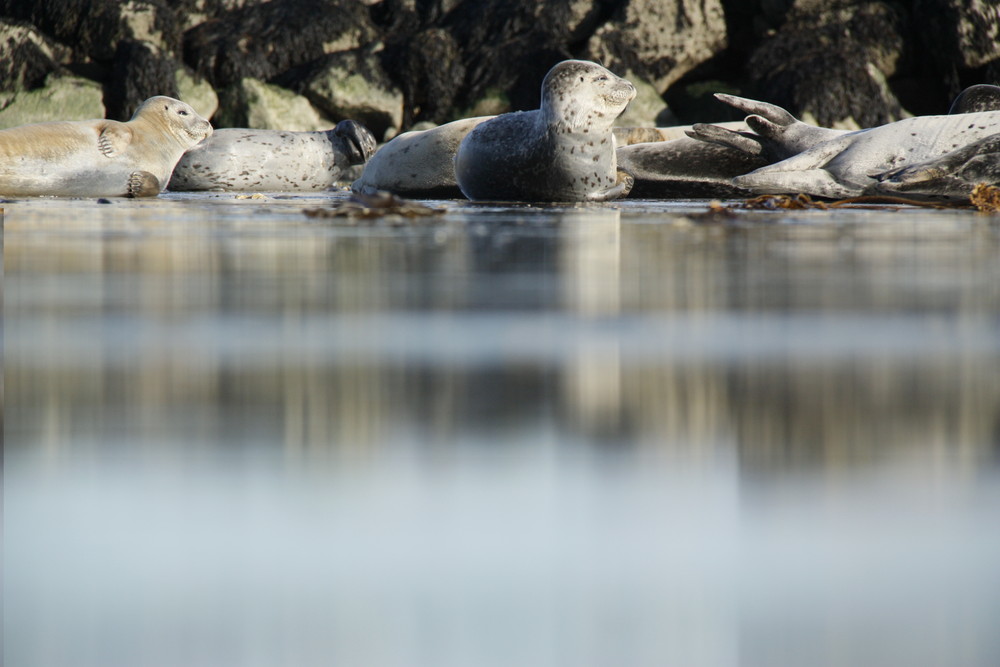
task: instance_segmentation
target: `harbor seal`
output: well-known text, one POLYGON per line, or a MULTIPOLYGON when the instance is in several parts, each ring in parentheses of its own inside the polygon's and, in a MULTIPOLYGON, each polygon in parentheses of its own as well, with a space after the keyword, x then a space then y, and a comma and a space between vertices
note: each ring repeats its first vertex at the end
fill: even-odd
POLYGON ((733 179, 733 184, 759 194, 790 194, 800 193, 829 198, 847 198, 875 192, 879 174, 896 168, 939 158, 954 150, 977 142, 1000 131, 1000 110, 979 113, 913 117, 869 129, 850 132, 819 144, 791 157, 733 179))
POLYGON ((965 89, 955 98, 948 114, 969 113, 1000 110, 1000 86, 985 84, 976 84, 965 89))
POLYGON ((26 125, 0 131, 0 196, 39 196, 46 195, 83 197, 156 196, 165 187, 176 163, 186 151, 212 134, 212 126, 187 104, 169 97, 157 96, 143 102, 128 122, 110 120, 60 121, 26 125))
POLYGON ((372 195, 380 191, 387 191, 399 196, 415 198, 463 198, 455 178, 454 157, 462 140, 476 127, 495 116, 484 116, 458 120, 426 130, 406 132, 395 137, 377 150, 365 166, 361 175, 352 185, 352 191, 363 194, 372 195))
POLYGON ((313 191, 329 189, 334 186, 348 167, 366 162, 375 150, 375 139, 368 129, 353 120, 344 120, 331 130, 310 132, 230 128, 216 130, 212 137, 184 155, 174 169, 168 188, 172 191, 224 190, 229 191, 313 191))
POLYGON ((874 189, 876 193, 905 197, 918 197, 922 199, 945 199, 949 200, 968 199, 974 187, 979 184, 1000 185, 1000 132, 947 153, 935 159, 894 169, 878 175, 874 189))
POLYGON ((568 60, 557 64, 547 73, 542 84, 540 110, 506 113, 478 125, 462 140, 455 158, 455 176, 460 189, 468 198, 476 200, 552 201, 605 201, 628 195, 633 178, 617 168, 616 143, 611 125, 636 95, 635 86, 599 65, 588 61, 568 60))

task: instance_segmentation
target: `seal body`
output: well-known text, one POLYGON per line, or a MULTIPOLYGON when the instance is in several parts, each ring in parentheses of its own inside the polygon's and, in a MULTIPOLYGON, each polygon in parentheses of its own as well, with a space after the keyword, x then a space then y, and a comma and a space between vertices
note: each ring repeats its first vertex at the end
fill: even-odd
POLYGON ((225 190, 230 191, 309 191, 324 190, 334 186, 348 167, 365 162, 374 153, 375 141, 370 131, 355 121, 347 120, 328 131, 306 132, 228 128, 216 130, 212 137, 184 155, 174 169, 168 188, 173 191, 225 190))
POLYGON ((873 190, 878 193, 906 197, 918 197, 922 199, 941 199, 952 200, 967 199, 977 184, 1000 185, 1000 132, 947 153, 937 158, 888 171, 878 175, 873 190))
POLYGON ((213 133, 211 125, 184 102, 169 97, 157 96, 143 102, 129 121, 125 123, 109 120, 50 122, 22 126, 0 131, 0 196, 41 196, 45 195, 86 197, 149 196, 158 194, 166 185, 174 167, 183 153, 213 133))
POLYGON ((543 81, 540 110, 503 114, 478 125, 462 140, 455 158, 456 182, 469 199, 529 201, 604 201, 626 196, 632 184, 632 178, 618 169, 612 124, 636 95, 635 86, 595 63, 571 60, 554 65, 543 81))
POLYGON ((480 124, 495 117, 485 116, 459 120, 426 130, 406 132, 395 137, 377 150, 365 166, 361 175, 352 185, 352 191, 370 195, 380 191, 386 191, 401 196, 419 198, 459 198, 463 196, 455 177, 454 158, 460 144, 467 134, 480 124))
POLYGON ((877 127, 848 133, 821 143, 792 157, 735 178, 733 182, 736 186, 761 194, 803 193, 820 197, 843 198, 875 192, 879 174, 896 168, 939 158, 952 151, 977 142, 1000 131, 1000 110, 978 113, 914 117, 877 127))

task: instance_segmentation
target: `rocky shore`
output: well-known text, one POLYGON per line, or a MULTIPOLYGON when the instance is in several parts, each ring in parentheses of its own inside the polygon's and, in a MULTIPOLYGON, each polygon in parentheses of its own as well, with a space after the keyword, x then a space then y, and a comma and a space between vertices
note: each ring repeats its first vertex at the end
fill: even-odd
POLYGON ((160 94, 183 98, 217 127, 250 127, 301 130, 325 129, 346 118, 362 121, 381 139, 420 123, 441 123, 463 117, 538 107, 539 83, 552 64, 569 57, 596 60, 634 83, 640 92, 620 124, 645 126, 729 120, 731 112, 711 98, 712 92, 729 92, 775 103, 808 121, 832 127, 868 127, 915 114, 946 113, 952 96, 974 83, 1000 83, 1000 7, 992 0, 556 0, 165 0, 0 0, 0 128, 44 120, 106 117, 126 121, 142 100, 160 94))

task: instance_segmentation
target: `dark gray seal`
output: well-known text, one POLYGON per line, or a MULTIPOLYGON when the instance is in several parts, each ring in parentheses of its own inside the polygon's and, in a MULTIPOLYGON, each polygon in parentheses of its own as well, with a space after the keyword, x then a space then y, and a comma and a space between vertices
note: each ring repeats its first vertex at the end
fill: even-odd
POLYGON ((363 125, 351 120, 344 120, 331 130, 314 132, 302 132, 230 128, 217 130, 210 139, 184 155, 174 169, 168 188, 173 191, 225 190, 230 191, 313 191, 329 189, 334 186, 348 167, 366 162, 375 149, 375 138, 363 125))
POLYGON ((103 119, 83 121, 58 121, 21 126, 0 131, 0 196, 72 196, 81 197, 156 196, 166 186, 175 165, 185 152, 213 133, 211 125, 187 104, 169 97, 157 96, 144 101, 127 123, 103 119))
POLYGON ((476 126, 460 144, 455 160, 455 176, 460 189, 469 199, 520 201, 606 201, 627 195, 633 182, 629 175, 618 170, 612 125, 636 94, 635 86, 599 65, 586 61, 570 60, 559 63, 548 72, 542 84, 540 110, 503 114, 476 126))
POLYGON ((968 87, 957 96, 949 110, 949 114, 964 113, 971 113, 1000 110, 1000 86, 985 84, 979 84, 968 87))

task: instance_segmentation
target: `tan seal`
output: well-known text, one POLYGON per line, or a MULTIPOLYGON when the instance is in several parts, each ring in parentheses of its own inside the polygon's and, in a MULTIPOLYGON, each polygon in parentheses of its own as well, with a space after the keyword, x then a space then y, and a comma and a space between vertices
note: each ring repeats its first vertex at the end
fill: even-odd
POLYGON ((174 167, 183 154, 212 133, 211 125, 187 104, 169 97, 157 96, 143 102, 128 123, 110 120, 64 121, 31 124, 0 131, 0 196, 74 196, 78 197, 139 196, 156 196, 166 185, 174 167))

